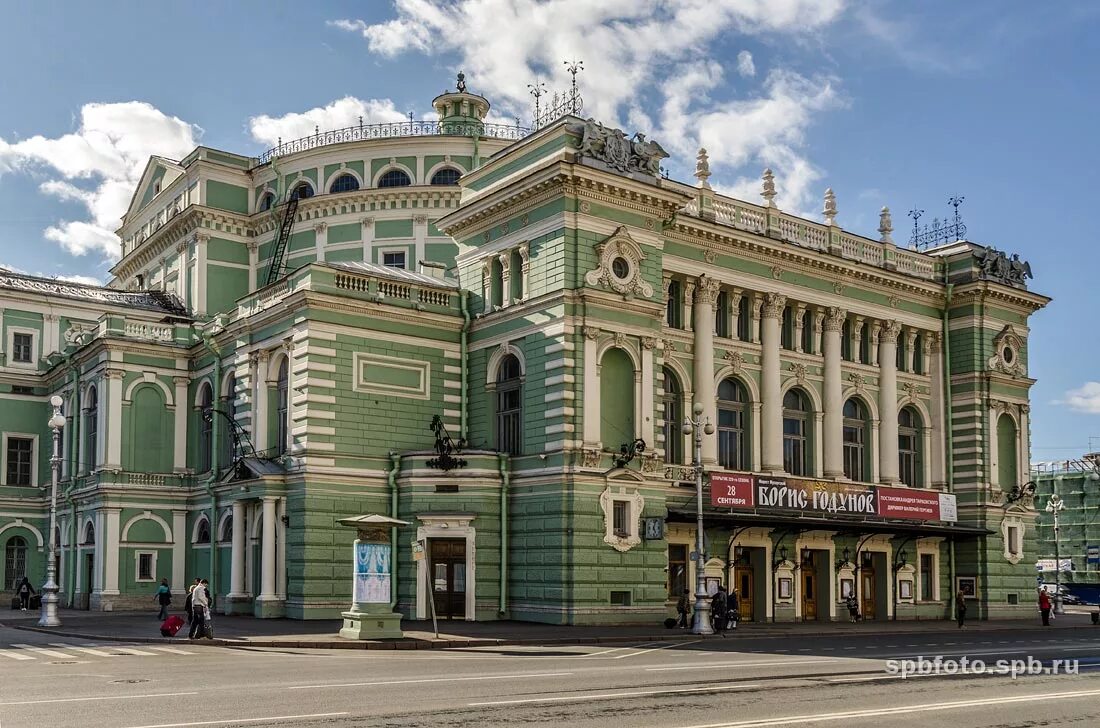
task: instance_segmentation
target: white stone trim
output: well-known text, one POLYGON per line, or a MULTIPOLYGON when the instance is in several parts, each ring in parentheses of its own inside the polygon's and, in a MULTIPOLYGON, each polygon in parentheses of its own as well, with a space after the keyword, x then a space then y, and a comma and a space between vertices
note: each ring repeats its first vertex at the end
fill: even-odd
MULTIPOLYGON (((4 365, 10 368, 37 370, 39 360, 42 354, 42 334, 38 329, 15 325, 8 325, 6 332, 6 346, 4 350, 8 355, 4 365), (15 362, 14 357, 14 336, 16 334, 29 334, 32 338, 30 362, 15 362)), ((47 324, 44 318, 44 326, 47 324)))
MULTIPOLYGON (((409 168, 403 164, 396 161, 392 161, 383 167, 373 176, 370 187, 373 189, 392 189, 390 188, 379 188, 379 182, 382 176, 391 171, 397 170, 404 171, 409 177, 412 186, 419 186, 415 170, 409 168)), ((393 188, 398 190, 402 189, 401 187, 393 188)))
POLYGON ((0 474, 0 485, 7 486, 8 447, 10 438, 32 440, 31 467, 31 479, 29 485, 20 487, 37 487, 41 484, 38 479, 39 473, 38 467, 40 454, 39 447, 39 435, 30 433, 4 431, 0 437, 0 474))
POLYGON ((636 484, 629 488, 622 484, 609 484, 598 498, 604 517, 604 525, 605 529, 603 541, 617 551, 625 552, 641 543, 640 524, 645 501, 636 484), (617 534, 614 530, 614 505, 617 501, 627 503, 627 530, 625 534, 617 534))
POLYGON ((166 406, 174 406, 175 399, 171 390, 166 384, 159 379, 155 373, 149 372, 142 372, 142 376, 134 380, 126 387, 123 399, 123 403, 130 404, 132 400, 132 394, 138 387, 144 384, 152 384, 161 390, 165 397, 166 406))
POLYGON ((1024 521, 1019 514, 1011 513, 1004 516, 1002 520, 1000 529, 1003 543, 1003 555, 1006 561, 1014 565, 1019 563, 1024 555, 1024 536, 1026 527, 1024 521), (1011 538, 1013 528, 1015 531, 1015 539, 1011 538))
MULTIPOLYGON (((476 529, 469 524, 477 517, 473 515, 439 515, 421 514, 416 517, 423 524, 417 527, 416 537, 419 542, 434 538, 464 538, 466 542, 465 546, 466 564, 466 588, 465 605, 466 621, 476 621, 476 545, 475 541, 476 529)), ((430 545, 424 558, 417 562, 417 579, 415 613, 417 619, 426 619, 430 617, 427 600, 429 596, 427 588, 428 573, 430 558, 430 545)), ((399 548, 395 543, 394 548, 399 548)))
POLYGON ((163 529, 165 536, 165 544, 169 545, 174 542, 172 529, 166 521, 158 515, 148 510, 142 513, 134 516, 127 521, 121 530, 121 542, 124 544, 128 543, 129 529, 137 522, 143 520, 151 520, 159 524, 163 529))
POLYGON ((340 177, 345 175, 349 175, 355 178, 359 185, 360 190, 366 188, 366 184, 363 175, 357 172, 352 167, 340 167, 333 172, 324 182, 323 192, 320 194, 345 194, 342 192, 331 192, 331 188, 334 182, 340 177))
POLYGON ((159 579, 157 576, 157 569, 158 551, 149 549, 134 550, 134 581, 137 583, 159 583, 159 579), (140 562, 143 555, 151 555, 151 576, 148 578, 142 578, 140 574, 140 562))
POLYGON ((486 386, 493 387, 496 383, 500 367, 503 361, 508 355, 512 355, 516 357, 519 363, 521 377, 526 377, 526 361, 523 352, 517 347, 511 344, 501 344, 491 355, 487 364, 486 386))
POLYGON ((31 524, 26 522, 20 518, 16 519, 0 528, 0 536, 6 531, 13 528, 24 528, 32 532, 35 536, 37 540, 38 550, 42 551, 45 543, 43 535, 40 530, 31 524))

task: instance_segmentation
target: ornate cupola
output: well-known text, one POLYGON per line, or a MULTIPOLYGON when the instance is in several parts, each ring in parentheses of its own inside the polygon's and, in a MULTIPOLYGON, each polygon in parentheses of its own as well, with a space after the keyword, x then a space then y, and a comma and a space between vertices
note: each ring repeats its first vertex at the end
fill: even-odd
POLYGON ((458 73, 456 91, 443 93, 433 100, 433 107, 439 115, 440 124, 482 124, 490 106, 488 100, 479 95, 468 93, 464 73, 458 73))

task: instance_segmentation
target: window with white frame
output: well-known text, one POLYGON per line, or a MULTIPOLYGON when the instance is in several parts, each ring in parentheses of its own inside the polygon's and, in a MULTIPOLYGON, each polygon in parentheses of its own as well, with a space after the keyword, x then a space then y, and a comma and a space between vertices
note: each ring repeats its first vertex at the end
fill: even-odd
POLYGON ((639 531, 640 517, 644 508, 644 499, 638 492, 629 493, 625 487, 617 488, 615 493, 610 486, 600 495, 600 505, 603 512, 605 529, 604 542, 619 551, 624 552, 641 543, 641 535, 639 531))
POLYGON ((9 351, 8 364, 18 366, 34 366, 38 356, 38 335, 36 330, 16 327, 8 327, 7 351, 9 351))
POLYGON ((135 580, 139 582, 150 582, 155 581, 157 553, 153 551, 136 552, 135 580))
POLYGON ((387 267, 402 269, 406 269, 406 251, 402 250, 396 250, 392 251, 382 251, 383 265, 387 267))
POLYGON ((1018 516, 1008 516, 1002 521, 1001 530, 1004 548, 1003 552, 1004 558, 1010 563, 1015 564, 1020 562, 1023 557, 1023 547, 1024 524, 1018 516))
POLYGON ((32 435, 26 435, 14 433, 4 433, 2 447, 2 476, 4 485, 22 487, 31 487, 36 485, 36 470, 35 463, 36 437, 32 435))
POLYGON ((629 528, 630 518, 630 502, 623 500, 613 500, 613 532, 615 536, 622 538, 628 537, 630 534, 629 528))

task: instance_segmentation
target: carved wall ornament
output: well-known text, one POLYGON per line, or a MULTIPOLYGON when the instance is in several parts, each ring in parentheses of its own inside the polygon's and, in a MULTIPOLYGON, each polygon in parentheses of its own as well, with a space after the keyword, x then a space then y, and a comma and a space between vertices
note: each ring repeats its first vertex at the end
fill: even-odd
POLYGON ((614 333, 614 342, 616 347, 622 348, 626 348, 626 335, 622 332, 618 331, 614 333))
POLYGON ((902 388, 905 392, 908 398, 915 401, 917 399, 918 391, 918 387, 915 383, 911 382, 907 382, 902 385, 902 388))
POLYGON ((590 340, 598 340, 601 331, 598 327, 585 325, 583 329, 584 336, 590 340))
POLYGON ((644 350, 653 350, 656 346, 657 341, 655 337, 641 337, 640 341, 641 345, 644 350))
POLYGON ((570 133, 579 134, 581 139, 577 155, 600 161, 609 167, 624 172, 638 172, 656 177, 660 174, 660 162, 670 155, 655 141, 647 140, 643 133, 635 133, 629 140, 623 130, 607 127, 589 117, 585 122, 568 124, 566 128, 570 133))
POLYGON ((656 226, 656 220, 648 216, 645 220, 645 226, 647 230, 655 230, 656 226))
POLYGON ((848 375, 848 379, 854 386, 856 391, 861 394, 865 392, 865 382, 863 377, 859 374, 853 372, 848 375))
POLYGON ((94 324, 83 324, 72 322, 62 336, 68 345, 81 346, 87 340, 93 337, 98 327, 94 324))
POLYGON ((1005 373, 1014 376, 1024 376, 1026 372, 1020 354, 1025 340, 1011 325, 1007 325, 994 337, 993 344, 994 355, 987 362, 988 368, 992 371, 1005 373))
POLYGON ((807 371, 805 364, 796 362, 791 364, 789 368, 794 375, 796 380, 799 385, 805 385, 806 381, 807 371))
POLYGON ((695 302, 703 304, 707 304, 716 305, 721 285, 717 279, 705 276, 698 278, 695 290, 695 302))
POLYGON ((779 280, 781 279, 784 271, 779 265, 775 265, 771 267, 771 272, 774 279, 779 280))
POLYGON ((582 468, 599 468, 601 464, 602 454, 600 450, 596 449, 584 449, 582 455, 582 468))
POLYGON ((722 359, 727 362, 731 368, 734 374, 741 374, 745 361, 745 357, 741 352, 733 350, 727 350, 722 359))
POLYGON ((891 295, 888 300, 889 304, 892 308, 897 308, 900 303, 900 298, 895 295, 891 295))
POLYGON ((599 500, 604 516, 605 524, 605 531, 604 542, 621 552, 625 552, 641 543, 639 524, 644 507, 644 497, 635 490, 628 492, 625 488, 617 487, 618 493, 614 493, 610 484, 600 496, 599 500), (616 532, 614 528, 614 505, 616 501, 625 501, 629 504, 627 510, 629 514, 625 532, 616 532))
POLYGON ((704 253, 704 259, 707 264, 714 264, 717 258, 717 252, 713 250, 705 250, 704 253))
POLYGON ((780 318, 786 305, 787 298, 784 294, 772 293, 764 293, 762 311, 762 318, 780 318))
POLYGON ((1010 259, 1005 253, 994 248, 989 247, 975 250, 973 254, 979 269, 979 278, 1021 288, 1026 287, 1026 279, 1034 277, 1029 263, 1020 259, 1018 254, 1013 254, 1010 259))
POLYGON ((521 218, 521 225, 526 227, 529 223, 529 215, 528 213, 524 213, 521 218))
POLYGON ((1029 415, 1030 411, 1030 404, 1021 404, 1017 406, 1021 416, 1025 416, 1029 415))
POLYGON ((833 285, 834 292, 838 295, 842 295, 845 289, 844 284, 836 281, 833 285))
POLYGON ((662 349, 666 352, 676 352, 677 350, 676 343, 670 339, 662 339, 662 349))
POLYGON ((587 214, 591 211, 591 206, 590 202, 586 200, 582 200, 579 206, 580 212, 587 214))
POLYGON ((610 237, 595 246, 598 259, 598 267, 586 273, 585 280, 588 285, 607 287, 628 298, 639 294, 647 298, 653 295, 653 286, 643 279, 641 268, 641 262, 646 259, 641 247, 630 235, 625 226, 620 226, 610 237))

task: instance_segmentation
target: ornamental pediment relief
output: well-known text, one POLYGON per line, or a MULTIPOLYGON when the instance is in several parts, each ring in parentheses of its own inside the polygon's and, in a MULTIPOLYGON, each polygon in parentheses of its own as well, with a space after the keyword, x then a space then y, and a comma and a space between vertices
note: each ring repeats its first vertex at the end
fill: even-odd
POLYGON ((597 255, 598 263, 596 268, 586 273, 585 280, 588 285, 608 288, 628 299, 638 295, 648 298, 652 297, 654 292, 653 286, 642 277, 641 264, 646 258, 641 246, 632 238, 625 226, 620 226, 611 236, 594 246, 597 255))
POLYGON ((1025 340, 1024 336, 1018 332, 1010 325, 1006 325, 993 340, 993 355, 986 364, 991 371, 1001 372, 1014 376, 1026 376, 1026 370, 1020 356, 1025 340))

